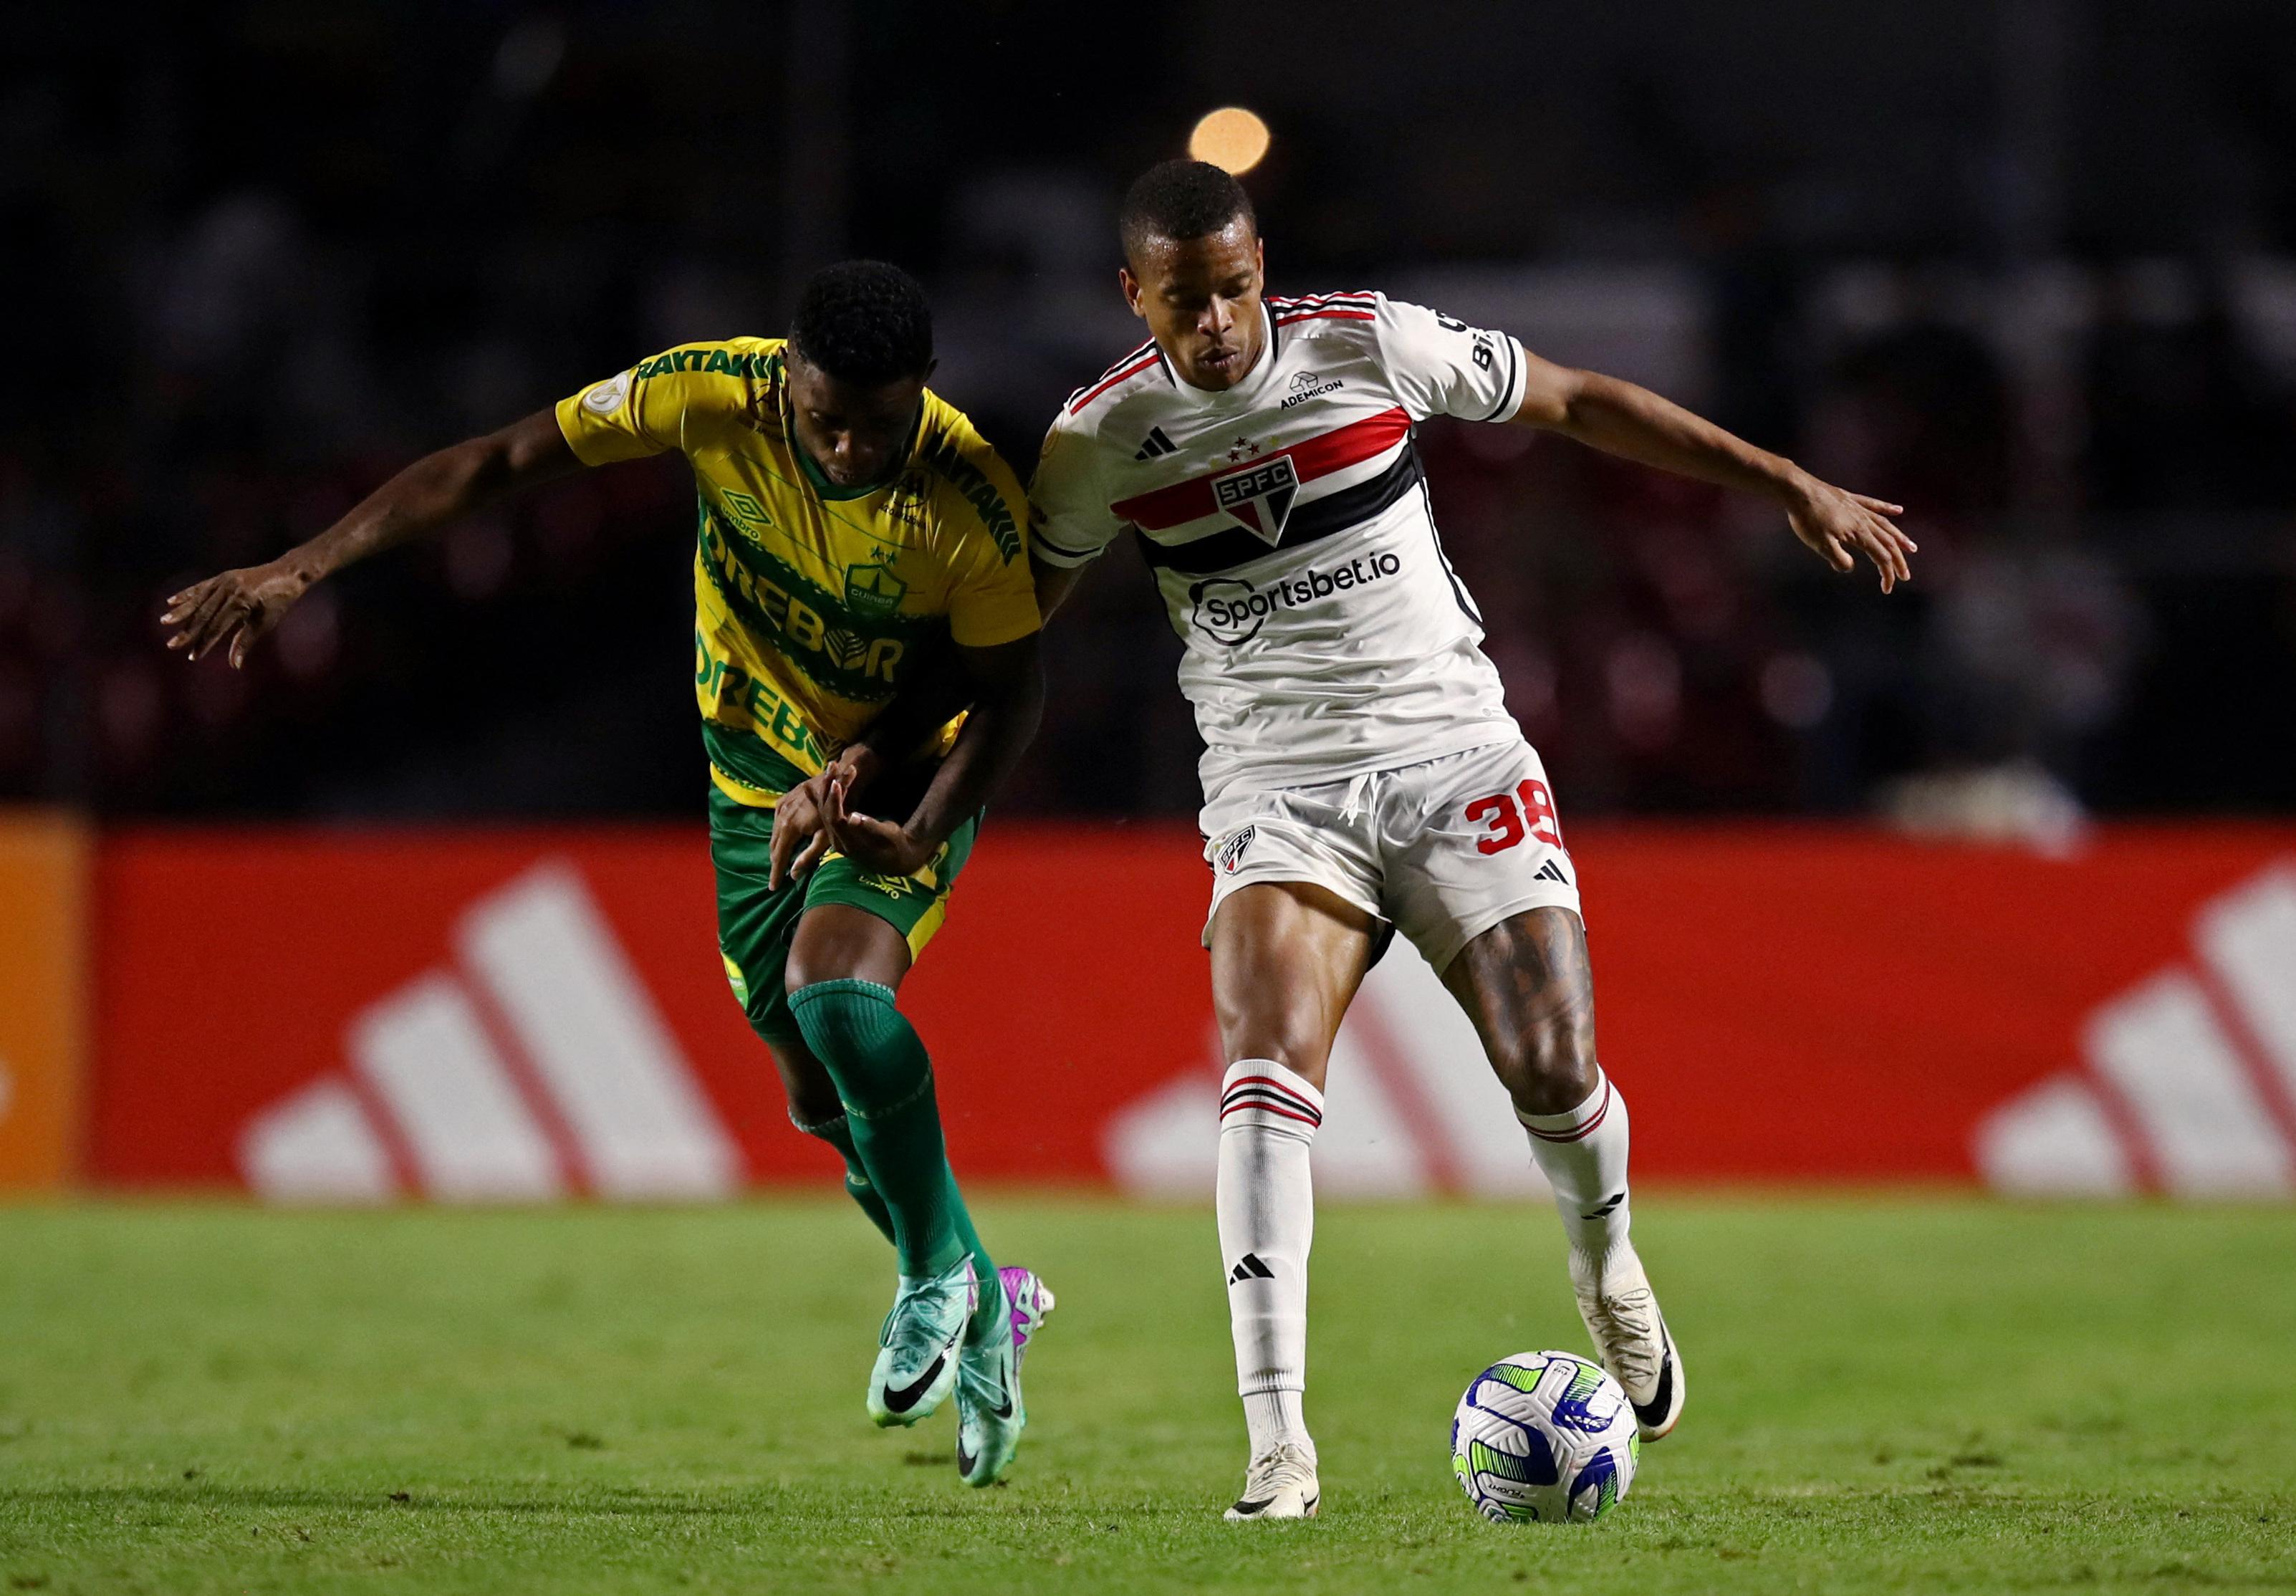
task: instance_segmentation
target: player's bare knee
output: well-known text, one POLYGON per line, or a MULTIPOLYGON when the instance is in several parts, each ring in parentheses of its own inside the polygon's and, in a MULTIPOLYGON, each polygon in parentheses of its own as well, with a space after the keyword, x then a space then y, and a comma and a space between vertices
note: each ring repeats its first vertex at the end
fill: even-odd
POLYGON ((1272 1060, 1296 1073, 1321 1091, 1336 1026, 1330 1002, 1314 984, 1272 980, 1220 985, 1215 988, 1216 1015, 1227 1063, 1250 1059, 1272 1060))
POLYGON ((884 920, 840 903, 809 909, 800 922, 784 963, 784 987, 791 995, 803 987, 826 981, 853 979, 865 980, 898 990, 912 959, 903 934, 884 920))
POLYGON ((1597 1076, 1591 1027, 1563 1021, 1532 1026, 1515 1033, 1493 1049, 1492 1064, 1520 1112, 1539 1115, 1565 1113, 1580 1104, 1594 1089, 1597 1076))
POLYGON ((1219 1028, 1227 1063, 1249 1059, 1271 1060, 1299 1075, 1320 1090, 1327 1069, 1332 1028, 1319 1004, 1300 1001, 1296 993, 1291 1002, 1267 1002, 1273 992, 1261 989, 1250 1003, 1216 1002, 1219 1028))
POLYGON ((802 988, 825 981, 854 978, 857 974, 850 945, 832 937, 799 937, 791 947, 783 966, 784 992, 793 995, 802 988))
POLYGON ((1320 1091, 1327 1071, 1330 1048, 1329 1040, 1313 1027, 1247 1027, 1226 1033, 1224 1044, 1229 1064, 1248 1059, 1271 1060, 1297 1074, 1320 1091))

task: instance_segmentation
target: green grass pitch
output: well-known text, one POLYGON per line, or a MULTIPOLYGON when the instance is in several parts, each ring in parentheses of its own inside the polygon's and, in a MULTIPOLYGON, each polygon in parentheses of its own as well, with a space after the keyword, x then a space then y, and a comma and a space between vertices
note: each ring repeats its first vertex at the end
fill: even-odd
POLYGON ((1324 1459, 1324 1517, 1307 1526, 1225 1526, 1244 1459, 1210 1214, 1015 1196, 978 1205, 991 1246, 1047 1273, 1062 1302, 1027 1372, 1032 1428, 1008 1486, 973 1493, 955 1477, 949 1410, 912 1432, 873 1430, 861 1397, 892 1274, 882 1242, 841 1204, 776 1200, 715 1210, 275 1215, 217 1205, 0 1208, 0 1587, 58 1592, 906 1591, 1684 1592, 2296 1590, 2296 1212, 2027 1207, 1956 1199, 1647 1199, 1636 1233, 1688 1362, 1691 1402, 1678 1434, 1650 1449, 1629 1500, 1599 1526, 1496 1527, 1473 1518, 1447 1472, 1447 1419, 1469 1375, 1502 1354, 1582 1342, 1545 1208, 1331 1207, 1318 1224, 1309 1411, 1324 1459))

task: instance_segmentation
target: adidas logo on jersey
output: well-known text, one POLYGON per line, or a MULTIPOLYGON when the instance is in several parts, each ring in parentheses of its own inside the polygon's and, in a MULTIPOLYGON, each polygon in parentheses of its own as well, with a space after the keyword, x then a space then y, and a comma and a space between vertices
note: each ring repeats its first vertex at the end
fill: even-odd
POLYGON ((1560 868, 1556 862, 1551 859, 1543 863, 1540 869, 1534 873, 1533 879, 1548 880, 1567 886, 1570 884, 1568 878, 1560 868))
POLYGON ((1134 456, 1135 461, 1146 461, 1177 452, 1177 447, 1160 427, 1153 427, 1134 456))

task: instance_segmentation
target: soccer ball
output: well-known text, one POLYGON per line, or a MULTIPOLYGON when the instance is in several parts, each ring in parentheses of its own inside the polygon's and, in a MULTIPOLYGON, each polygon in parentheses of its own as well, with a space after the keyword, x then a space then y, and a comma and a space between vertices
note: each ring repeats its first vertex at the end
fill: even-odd
POLYGON ((1589 1522, 1600 1517, 1628 1494, 1640 1453, 1636 1422, 1621 1387, 1595 1363, 1562 1352, 1517 1354, 1488 1367, 1472 1380, 1456 1410, 1452 1428, 1452 1469, 1471 1502, 1493 1522, 1589 1522))

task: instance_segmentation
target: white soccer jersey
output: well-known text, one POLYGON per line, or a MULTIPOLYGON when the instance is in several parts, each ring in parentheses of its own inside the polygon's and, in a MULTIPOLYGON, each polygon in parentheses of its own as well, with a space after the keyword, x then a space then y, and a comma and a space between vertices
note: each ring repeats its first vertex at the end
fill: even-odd
POLYGON ((1208 803, 1228 792, 1291 788, 1418 762, 1521 735, 1505 708, 1498 674, 1480 651, 1481 619, 1440 549, 1413 436, 1415 422, 1438 414, 1485 422, 1510 420, 1521 405, 1525 357, 1513 338, 1370 292, 1266 299, 1267 345, 1254 369, 1229 390, 1210 393, 1182 382, 1151 341, 1070 397, 1047 435, 1031 491, 1034 550, 1050 565, 1076 566, 1095 559, 1128 527, 1136 529, 1185 651, 1178 676, 1207 748, 1199 768, 1208 803))

